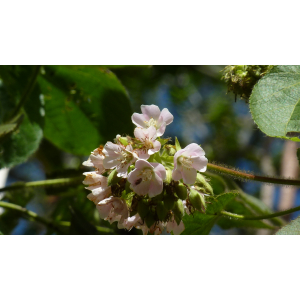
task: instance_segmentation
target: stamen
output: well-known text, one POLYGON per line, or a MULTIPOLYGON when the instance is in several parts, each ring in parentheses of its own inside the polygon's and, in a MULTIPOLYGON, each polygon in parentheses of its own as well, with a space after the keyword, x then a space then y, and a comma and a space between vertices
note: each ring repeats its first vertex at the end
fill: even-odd
POLYGON ((181 155, 178 159, 178 162, 183 166, 189 169, 192 168, 192 162, 191 158, 187 157, 182 155, 182 157, 181 155))

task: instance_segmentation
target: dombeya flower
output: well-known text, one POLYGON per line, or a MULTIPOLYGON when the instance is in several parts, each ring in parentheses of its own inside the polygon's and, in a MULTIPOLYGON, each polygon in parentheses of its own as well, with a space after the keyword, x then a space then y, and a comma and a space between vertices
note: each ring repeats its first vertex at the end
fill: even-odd
POLYGON ((155 127, 153 126, 152 126, 147 129, 139 128, 140 127, 135 128, 134 133, 135 137, 143 143, 142 148, 137 149, 136 151, 140 159, 147 159, 153 154, 159 151, 161 147, 161 143, 158 141, 156 141, 157 136, 155 127))
POLYGON ((174 168, 172 174, 173 180, 177 181, 182 178, 184 183, 189 184, 194 184, 197 174, 197 170, 201 172, 205 172, 207 167, 208 160, 205 156, 205 151, 198 145, 193 143, 182 149, 176 152, 174 156, 174 168))
POLYGON ((129 173, 128 178, 129 183, 131 184, 130 187, 136 194, 140 195, 144 195, 148 194, 150 198, 151 198, 159 194, 163 191, 163 181, 166 177, 166 171, 163 165, 156 163, 150 163, 144 160, 140 159, 135 164, 135 169, 129 173))
POLYGON ((100 147, 91 152, 91 154, 88 160, 82 163, 85 166, 91 167, 95 167, 98 171, 99 173, 103 173, 105 170, 104 166, 103 165, 104 156, 102 153, 102 147, 100 147))
POLYGON ((134 113, 132 116, 132 122, 137 126, 143 128, 148 128, 152 126, 154 126, 157 132, 157 136, 161 136, 163 135, 165 131, 166 125, 168 125, 172 122, 174 118, 167 108, 164 108, 161 112, 157 105, 141 105, 141 108, 142 114, 134 113))
POLYGON ((134 153, 133 154, 133 149, 131 145, 129 145, 125 147, 121 145, 114 144, 111 142, 107 142, 103 150, 103 155, 104 153, 105 157, 103 161, 103 165, 105 169, 112 169, 116 167, 117 172, 119 177, 123 177, 126 178, 127 176, 127 171, 129 166, 137 160, 138 156, 134 153))
POLYGON ((116 221, 123 222, 129 215, 129 213, 125 200, 124 200, 120 198, 112 196, 108 198, 101 201, 97 204, 97 208, 99 212, 101 218, 108 221, 112 223, 116 221))

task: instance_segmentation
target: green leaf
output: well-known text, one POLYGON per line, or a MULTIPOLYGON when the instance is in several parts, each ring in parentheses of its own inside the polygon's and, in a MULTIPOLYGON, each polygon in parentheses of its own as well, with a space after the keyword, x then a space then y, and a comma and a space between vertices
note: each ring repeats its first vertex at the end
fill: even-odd
POLYGON ((43 127, 44 123, 43 110, 43 105, 40 99, 40 89, 36 86, 28 96, 23 108, 23 112, 11 120, 13 112, 17 104, 20 100, 30 83, 29 80, 31 78, 34 71, 34 67, 24 66, 20 67, 14 66, 1 66, 0 69, 1 82, 0 87, 0 121, 2 130, 0 152, 0 168, 5 167, 11 167, 27 160, 29 156, 33 154, 37 150, 43 135, 43 127))
POLYGON ((112 139, 118 134, 124 135, 128 134, 132 134, 133 126, 131 119, 132 112, 127 92, 115 75, 106 68, 83 66, 52 66, 45 68, 46 75, 39 78, 39 83, 44 95, 46 116, 45 117, 45 128, 44 133, 46 138, 62 150, 79 155, 87 155, 100 144, 103 144, 112 139))
POLYGON ((215 198, 211 197, 208 198, 211 204, 207 205, 207 209, 206 214, 201 213, 196 211, 193 215, 187 215, 187 214, 183 217, 183 221, 185 226, 185 229, 182 234, 186 235, 187 234, 201 234, 199 235, 209 234, 209 233, 214 225, 220 217, 218 213, 222 210, 224 210, 227 205, 234 200, 234 198, 238 195, 238 191, 230 191, 232 192, 225 193, 220 195, 215 198))
POLYGON ((295 141, 300 141, 299 137, 300 127, 300 66, 278 66, 272 68, 270 72, 257 82, 253 90, 250 100, 250 108, 253 119, 260 129, 262 131, 269 136, 287 139, 295 141))
POLYGON ((181 147, 179 142, 176 136, 175 139, 175 143, 176 151, 182 150, 181 149, 181 147))
POLYGON ((292 221, 287 225, 281 228, 276 234, 277 235, 300 235, 300 217, 298 217, 298 218, 292 221))
POLYGON ((298 148, 297 151, 297 156, 299 164, 300 164, 300 148, 298 148))
POLYGON ((205 235, 209 234, 212 228, 219 217, 220 216, 206 215, 199 212, 196 212, 192 215, 187 215, 187 214, 183 217, 183 221, 185 226, 185 230, 180 234, 184 235, 205 235))

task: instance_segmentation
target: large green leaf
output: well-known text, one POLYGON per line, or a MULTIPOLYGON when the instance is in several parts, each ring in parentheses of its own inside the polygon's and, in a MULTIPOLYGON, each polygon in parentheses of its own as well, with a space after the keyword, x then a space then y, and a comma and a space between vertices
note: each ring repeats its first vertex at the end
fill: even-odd
POLYGON ((184 235, 208 235, 214 225, 220 217, 218 213, 226 207, 237 195, 237 191, 231 191, 233 192, 225 193, 220 195, 215 198, 211 197, 209 199, 211 203, 208 204, 206 214, 201 213, 197 212, 192 215, 187 215, 187 214, 183 217, 183 221, 185 226, 185 230, 181 233, 184 235))
POLYGON ((32 78, 32 74, 35 73, 35 67, 25 66, 18 67, 16 66, 1 66, 0 69, 1 82, 0 87, 0 122, 2 131, 0 149, 0 168, 5 167, 11 167, 27 160, 29 156, 33 154, 37 149, 42 138, 43 134, 43 106, 40 100, 40 92, 38 87, 36 86, 27 98, 23 108, 19 114, 15 116, 13 115, 16 107, 29 85, 32 78))
POLYGON ((281 228, 276 234, 277 235, 300 235, 300 217, 298 217, 298 218, 292 221, 287 225, 281 228))
POLYGON ((132 134, 133 128, 131 117, 132 113, 129 98, 125 89, 113 73, 106 68, 86 66, 55 66, 45 68, 45 75, 39 79, 39 83, 45 98, 45 137, 58 147, 70 153, 81 155, 87 155, 100 144, 106 143, 106 141, 111 140, 118 134, 132 134))
POLYGON ((298 136, 300 131, 300 66, 276 66, 256 84, 250 98, 250 108, 253 119, 260 129, 262 131, 269 136, 289 139, 295 141, 300 141, 298 136))

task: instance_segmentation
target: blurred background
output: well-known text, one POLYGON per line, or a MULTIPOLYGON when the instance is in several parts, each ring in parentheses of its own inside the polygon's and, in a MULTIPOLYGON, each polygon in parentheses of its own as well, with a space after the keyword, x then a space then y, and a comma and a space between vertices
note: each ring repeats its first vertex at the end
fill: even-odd
MULTIPOLYGON (((273 175, 296 178, 299 174, 296 152, 297 143, 265 136, 257 127, 251 117, 247 103, 231 93, 227 94, 226 84, 221 80, 223 66, 106 66, 107 69, 114 73, 125 89, 130 102, 131 109, 126 118, 134 112, 140 113, 140 104, 157 104, 160 109, 167 108, 174 116, 174 122, 167 127, 164 137, 177 137, 183 146, 193 142, 200 144, 205 151, 209 162, 217 162, 257 174, 273 175)), ((87 192, 80 182, 75 186, 64 186, 21 190, 2 194, 3 199, 17 203, 47 218, 71 223, 61 232, 67 234, 142 234, 139 230, 134 229, 129 232, 117 229, 115 224, 100 220, 93 203, 86 198, 87 192)), ((88 169, 80 165, 89 155, 76 154, 72 151, 68 151, 52 138, 50 133, 45 132, 35 153, 25 162, 9 168, 1 168, 2 187, 20 181, 34 181, 49 178, 61 178, 71 176, 78 176, 88 169)), ((287 209, 300 204, 300 192, 296 188, 262 184, 257 182, 235 182, 247 193, 258 198, 274 211, 287 209)), ((57 234, 54 230, 36 222, 32 222, 22 217, 19 213, 0 208, 0 230, 5 234, 57 234)), ((226 226, 220 227, 217 223, 209 234, 273 234, 272 229, 258 228, 226 226)), ((118 99, 108 94, 108 100, 113 104, 109 110, 111 126, 115 123, 113 110, 123 106, 118 99)), ((121 122, 117 133, 133 135, 121 122)), ((115 131, 104 136, 110 141, 115 137, 115 131)), ((90 152, 95 149, 95 144, 87 145, 90 152)), ((77 86, 70 87, 76 97, 77 86)), ((300 212, 296 212, 288 217, 294 219, 300 212)), ((72 70, 73 76, 77 72, 76 68, 72 70)), ((43 100, 44 92, 38 97, 43 100)), ((78 146, 83 141, 77 140, 78 146)), ((84 134, 89 135, 88 128, 84 134)), ((72 101, 77 101, 75 96, 72 101)), ((59 129, 55 134, 60 134, 59 129)))

